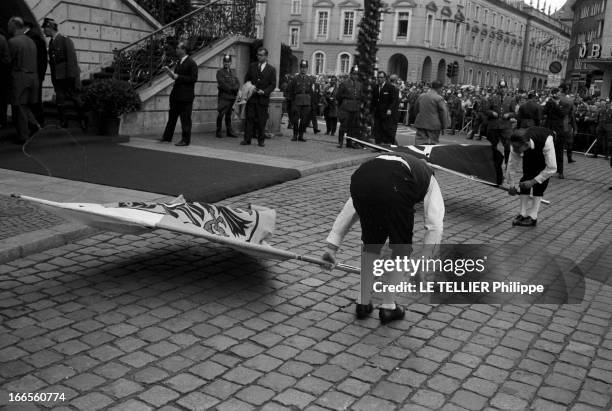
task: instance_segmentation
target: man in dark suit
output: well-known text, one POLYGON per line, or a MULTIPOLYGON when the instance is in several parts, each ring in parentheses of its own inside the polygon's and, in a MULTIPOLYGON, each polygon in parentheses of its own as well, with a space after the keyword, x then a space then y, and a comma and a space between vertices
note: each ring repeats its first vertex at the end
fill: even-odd
POLYGON ((226 54, 223 58, 223 68, 219 69, 216 74, 218 93, 218 114, 216 122, 216 138, 222 138, 222 128, 223 118, 225 117, 226 132, 228 137, 237 137, 233 132, 231 122, 232 108, 237 96, 240 85, 234 70, 231 67, 231 56, 226 54))
POLYGON ((528 95, 528 100, 524 104, 520 105, 518 113, 517 128, 527 128, 535 126, 540 126, 541 119, 542 115, 542 106, 535 101, 536 96, 534 92, 530 92, 528 95))
POLYGON ((189 55, 189 51, 185 42, 179 42, 176 48, 176 50, 179 61, 175 68, 174 72, 167 66, 163 67, 168 76, 175 80, 175 82, 169 98, 170 104, 168 121, 161 142, 171 142, 178 118, 180 117, 182 130, 182 139, 174 145, 179 146, 188 146, 190 143, 191 135, 192 119, 191 119, 193 103, 195 97, 194 88, 197 81, 198 73, 198 68, 196 63, 189 55))
POLYGON ((397 109, 399 96, 398 91, 392 84, 387 81, 387 77, 385 71, 379 71, 377 76, 378 86, 374 88, 372 95, 372 110, 374 118, 374 128, 373 133, 375 138, 376 144, 384 143, 389 144, 395 144, 395 137, 394 133, 396 128, 396 119, 394 113, 397 109))
POLYGON ((28 37, 34 41, 37 51, 37 73, 39 82, 38 95, 38 101, 31 108, 31 109, 39 124, 42 126, 44 125, 44 115, 42 103, 42 86, 46 73, 48 61, 48 57, 46 43, 32 22, 26 21, 25 24, 26 28, 25 33, 28 37))
POLYGON ((450 123, 450 118, 447 105, 440 93, 442 88, 442 83, 438 81, 433 81, 431 87, 427 92, 420 95, 415 104, 415 108, 416 116, 414 126, 417 130, 416 135, 416 145, 431 144, 438 144, 441 131, 449 127, 450 123))
POLYGON ((246 117, 244 139, 240 144, 243 145, 250 145, 253 137, 257 138, 259 147, 265 146, 265 128, 268 117, 268 108, 270 95, 276 86, 276 70, 267 62, 268 52, 266 48, 259 48, 257 52, 257 63, 252 63, 249 68, 245 78, 245 82, 251 82, 255 87, 255 91, 246 103, 246 117))
POLYGON ((65 112, 66 100, 69 99, 74 103, 82 130, 86 132, 87 124, 83 104, 81 100, 79 91, 80 83, 80 71, 74 45, 71 39, 59 33, 57 24, 52 18, 45 18, 42 27, 46 36, 51 38, 49 42, 48 51, 48 56, 52 82, 56 93, 56 101, 61 127, 68 128, 68 121, 65 112))
POLYGON ((22 19, 18 17, 13 17, 9 20, 8 27, 12 36, 8 41, 11 64, 11 98, 13 118, 16 127, 18 138, 21 143, 25 143, 29 136, 41 129, 29 107, 36 102, 38 94, 38 85, 36 61, 36 47, 33 41, 24 34, 25 27, 22 19))

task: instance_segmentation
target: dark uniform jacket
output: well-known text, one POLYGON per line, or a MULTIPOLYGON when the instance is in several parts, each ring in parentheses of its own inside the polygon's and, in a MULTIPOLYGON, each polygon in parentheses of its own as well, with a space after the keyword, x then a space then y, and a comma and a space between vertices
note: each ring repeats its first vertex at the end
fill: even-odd
POLYGON ((287 90, 287 96, 292 103, 292 107, 299 106, 309 106, 313 104, 314 100, 314 91, 313 89, 315 81, 311 76, 304 74, 298 74, 290 81, 287 90))
POLYGON ((488 126, 489 129, 511 129, 512 125, 510 118, 514 117, 514 100, 511 96, 507 95, 494 94, 489 99, 487 104, 488 126), (496 118, 493 113, 498 113, 496 118), (505 114, 507 118, 503 118, 505 114))
POLYGON ((51 71, 52 81, 73 78, 78 79, 80 75, 80 71, 75 50, 74 45, 71 39, 59 33, 49 41, 49 64, 51 71))
POLYGON ((534 101, 530 100, 523 104, 519 107, 517 123, 517 127, 522 128, 527 128, 535 126, 540 126, 541 119, 542 115, 542 106, 534 101))
POLYGON ((245 77, 245 83, 249 81, 258 89, 264 91, 263 96, 255 92, 248 101, 260 105, 268 106, 270 94, 273 92, 276 86, 276 69, 267 62, 262 72, 259 69, 258 63, 252 63, 249 68, 245 77))
POLYGON ((198 68, 196 63, 191 57, 187 56, 183 62, 179 62, 175 68, 174 72, 178 75, 170 95, 170 101, 179 102, 192 102, 194 99, 194 88, 197 81, 198 73, 198 68))
POLYGON ((338 103, 339 109, 346 112, 357 112, 360 110, 362 95, 363 97, 363 87, 361 82, 357 81, 353 82, 350 78, 339 86, 336 98, 338 103))
POLYGON ((222 68, 217 71, 216 76, 218 92, 218 97, 219 101, 224 100, 229 100, 234 101, 238 93, 240 86, 239 81, 233 69, 228 69, 222 68))

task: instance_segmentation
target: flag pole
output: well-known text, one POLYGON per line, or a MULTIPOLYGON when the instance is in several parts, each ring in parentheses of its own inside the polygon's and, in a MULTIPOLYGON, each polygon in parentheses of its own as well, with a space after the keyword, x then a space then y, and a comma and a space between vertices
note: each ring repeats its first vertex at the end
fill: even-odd
MULTIPOLYGON (((473 181, 488 185, 508 192, 509 188, 484 180, 474 176, 464 174, 441 166, 432 163, 428 161, 426 162, 430 167, 473 181)), ((393 150, 371 143, 351 137, 345 137, 356 143, 375 149, 386 152, 394 152, 393 150)), ((547 200, 542 199, 541 202, 547 205, 551 203, 547 200)))

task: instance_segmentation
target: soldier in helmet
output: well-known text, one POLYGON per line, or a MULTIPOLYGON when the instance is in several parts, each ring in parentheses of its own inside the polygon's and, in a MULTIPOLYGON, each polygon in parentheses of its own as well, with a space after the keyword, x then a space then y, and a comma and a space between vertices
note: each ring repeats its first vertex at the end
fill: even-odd
POLYGON ((232 130, 231 120, 232 108, 240 86, 239 81, 234 71, 231 67, 231 56, 226 54, 223 58, 223 68, 219 69, 216 74, 218 93, 218 114, 216 122, 216 137, 221 138, 222 136, 222 128, 223 118, 225 117, 226 132, 228 137, 237 137, 232 130))
POLYGON ((494 159, 496 161, 497 179, 498 184, 502 184, 503 174, 501 165, 501 161, 498 155, 497 146, 501 141, 504 151, 504 159, 507 164, 510 153, 510 136, 512 132, 512 124, 511 119, 515 117, 514 104, 514 100, 508 93, 507 83, 502 79, 498 84, 498 88, 497 93, 491 96, 487 104, 488 128, 487 133, 487 137, 492 146, 494 159))
POLYGON ((313 98, 313 93, 314 79, 307 74, 308 68, 308 63, 305 59, 300 61, 300 72, 290 82, 287 88, 287 92, 288 98, 291 102, 291 115, 293 127, 293 136, 292 141, 306 141, 304 138, 304 133, 311 119, 311 109, 313 98))
MULTIPOLYGON (((359 137, 360 133, 359 124, 359 113, 361 105, 363 90, 362 84, 359 80, 358 66, 354 66, 351 70, 350 77, 339 86, 336 99, 338 103, 339 111, 338 116, 341 123, 338 139, 338 148, 341 148, 344 140, 344 133, 351 137, 359 137)), ((347 148, 353 147, 352 143, 347 142, 347 148)))

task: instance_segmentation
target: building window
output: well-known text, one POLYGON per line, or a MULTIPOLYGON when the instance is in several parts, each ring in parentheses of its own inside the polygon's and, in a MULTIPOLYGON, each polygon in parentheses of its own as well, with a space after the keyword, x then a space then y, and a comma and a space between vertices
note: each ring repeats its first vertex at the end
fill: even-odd
POLYGON ((318 10, 316 13, 317 22, 316 20, 316 38, 323 38, 327 39, 328 35, 328 29, 329 11, 325 10, 318 10))
POLYGON ((352 37, 354 32, 355 12, 353 11, 343 11, 342 26, 342 36, 345 37, 352 37))
POLYGON ((495 26, 496 24, 497 15, 494 11, 492 14, 492 24, 490 25, 495 26))
POLYGON ((485 39, 483 36, 480 41, 480 53, 479 55, 481 59, 484 59, 485 51, 485 39))
POLYGON ((480 6, 476 5, 475 10, 474 20, 478 21, 479 20, 480 10, 480 6))
POLYGON ((299 40, 300 28, 298 27, 290 27, 290 39, 289 43, 291 47, 299 47, 299 40))
POLYGON ((458 48, 460 43, 461 31, 461 23, 456 23, 455 29, 454 42, 454 48, 458 48))
POLYGON ((440 46, 441 48, 445 48, 446 47, 446 43, 448 32, 448 22, 447 20, 443 20, 442 25, 442 30, 440 40, 440 46))
POLYGON ((489 86, 491 85, 490 80, 490 73, 488 70, 485 75, 485 86, 489 86))
POLYGON ((432 40, 433 34, 434 17, 433 14, 428 14, 427 17, 426 29, 425 42, 430 44, 432 40))
POLYGON ((474 83, 473 80, 473 70, 470 68, 468 72, 468 84, 472 84, 474 83))
POLYGON ((397 12, 397 24, 396 39, 408 39, 409 28, 409 24, 410 12, 397 12))
POLYGON ((338 70, 340 74, 348 74, 350 70, 350 54, 346 53, 343 53, 339 55, 339 59, 338 70))
POLYGON ((314 53, 313 58, 313 74, 317 75, 320 74, 324 73, 325 69, 325 54, 319 51, 314 53))
POLYGON ((487 24, 488 22, 488 10, 486 9, 484 9, 484 12, 483 23, 487 24))
POLYGON ((482 71, 480 70, 478 70, 477 75, 477 83, 478 85, 482 85, 482 71))
POLYGON ((478 49, 479 43, 476 38, 476 36, 473 36, 472 51, 472 53, 471 53, 474 58, 478 56, 478 49))
POLYGON ((291 14, 293 15, 297 15, 301 14, 302 8, 302 4, 301 0, 291 0, 291 14))
POLYGON ((493 40, 490 40, 489 43, 489 47, 487 61, 489 63, 493 63, 493 40))

